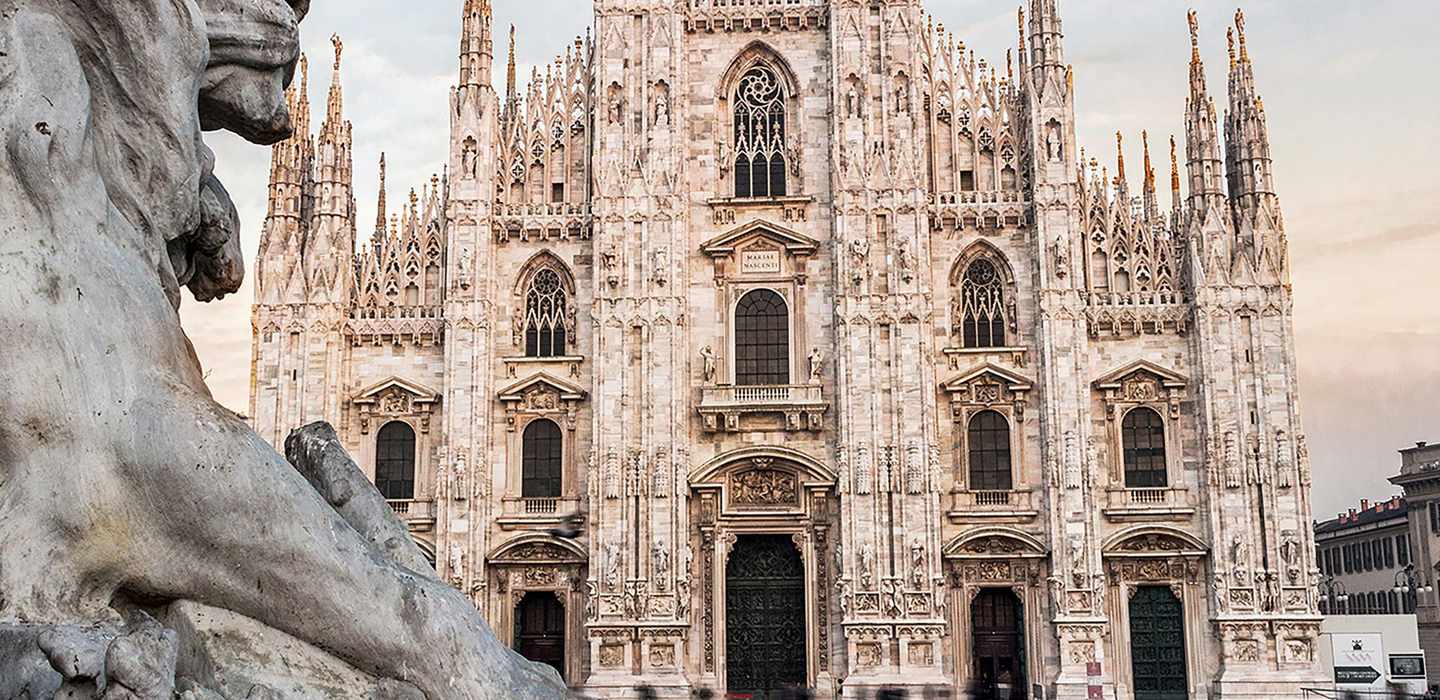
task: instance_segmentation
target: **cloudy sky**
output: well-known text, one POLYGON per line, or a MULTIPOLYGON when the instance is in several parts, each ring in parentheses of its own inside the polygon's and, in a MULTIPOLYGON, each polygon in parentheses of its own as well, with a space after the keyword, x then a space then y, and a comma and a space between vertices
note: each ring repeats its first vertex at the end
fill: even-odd
MULTIPOLYGON (((1293 258, 1297 338, 1304 413, 1315 473, 1314 512, 1322 520, 1363 497, 1380 498, 1397 491, 1384 480, 1398 469, 1397 449, 1421 440, 1440 441, 1440 222, 1439 140, 1440 96, 1432 71, 1440 57, 1430 32, 1440 23, 1440 3, 1430 0, 1250 0, 1245 2, 1251 51, 1270 121, 1276 170, 1293 258)), ((317 0, 303 27, 305 49, 314 61, 309 89, 319 122, 330 77, 331 33, 344 37, 345 114, 354 124, 356 188, 362 237, 374 219, 376 162, 386 151, 392 202, 439 170, 447 151, 446 96, 455 74, 461 0, 317 0)), ((1182 115, 1189 53, 1185 3, 1178 0, 1063 0, 1068 60, 1075 65, 1080 143, 1112 163, 1115 130, 1127 133, 1127 160, 1139 164, 1139 132, 1147 128, 1158 144, 1172 132, 1183 137, 1182 115)), ((249 308, 253 293, 248 286, 236 296, 204 306, 188 299, 182 313, 218 400, 243 413, 248 405, 250 335, 249 308)), ((520 74, 548 61, 591 24, 590 4, 584 0, 494 0, 498 79, 503 80, 505 26, 518 25, 520 74)), ((237 201, 245 226, 243 244, 252 265, 264 212, 269 151, 223 134, 208 137, 220 160, 217 170, 237 201)), ((1015 44, 1015 0, 928 0, 936 20, 1002 67, 1005 50, 1015 44)), ((1225 30, 1236 1, 1196 0, 1212 94, 1224 104, 1225 30)))

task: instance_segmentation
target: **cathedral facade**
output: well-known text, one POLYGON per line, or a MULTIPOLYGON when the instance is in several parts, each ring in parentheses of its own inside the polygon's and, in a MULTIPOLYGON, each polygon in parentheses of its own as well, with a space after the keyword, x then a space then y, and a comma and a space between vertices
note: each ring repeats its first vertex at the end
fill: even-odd
POLYGON ((642 682, 673 698, 702 687, 744 694, 802 684, 827 697, 867 697, 876 687, 1014 687, 1011 697, 1148 699, 1293 697, 1317 680, 1318 620, 1308 461, 1298 408, 1287 240, 1273 184, 1267 121, 1237 13, 1223 119, 1206 87, 1195 18, 1183 156, 1169 140, 1170 196, 1162 201, 1148 147, 1133 190, 1122 155, 1113 170, 1083 156, 1075 140, 1074 88, 1056 0, 1028 0, 1013 57, 1001 65, 979 60, 911 0, 594 0, 594 33, 519 84, 511 29, 505 93, 496 91, 490 1, 466 0, 461 20, 458 83, 449 94, 450 150, 440 175, 397 204, 387 199, 382 158, 375 232, 357 246, 350 128, 343 115, 339 40, 323 124, 312 134, 304 79, 290 89, 297 134, 273 150, 269 211, 258 254, 250 414, 257 430, 276 444, 306 422, 328 420, 448 581, 471 596, 501 637, 597 696, 624 697, 642 682), (552 535, 574 513, 584 518, 578 539, 552 535))

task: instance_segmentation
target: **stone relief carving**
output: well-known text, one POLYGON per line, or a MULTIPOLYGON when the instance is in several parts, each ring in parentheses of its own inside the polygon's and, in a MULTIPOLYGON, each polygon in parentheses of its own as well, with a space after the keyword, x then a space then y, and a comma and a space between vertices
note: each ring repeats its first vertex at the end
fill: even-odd
POLYGON ((750 469, 736 474, 731 478, 731 503, 743 506, 795 506, 799 504, 798 482, 793 474, 775 469, 768 469, 757 464, 757 468, 750 469))
POLYGON ((1081 488, 1083 481, 1083 468, 1081 462, 1077 436, 1073 430, 1067 430, 1064 435, 1064 456, 1065 474, 1064 487, 1072 490, 1081 488))
POLYGON ((1227 431, 1224 437, 1226 487, 1231 489, 1240 488, 1242 484, 1242 476, 1238 440, 1234 431, 1227 431))

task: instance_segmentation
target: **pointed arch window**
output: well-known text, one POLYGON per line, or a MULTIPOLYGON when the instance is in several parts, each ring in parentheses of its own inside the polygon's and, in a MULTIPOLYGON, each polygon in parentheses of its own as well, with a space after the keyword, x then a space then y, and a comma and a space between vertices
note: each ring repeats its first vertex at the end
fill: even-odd
POLYGON ((751 68, 740 79, 734 99, 735 196, 743 198, 783 197, 787 194, 786 117, 784 92, 779 78, 771 68, 762 65, 751 68))
POLYGON ((994 262, 983 258, 972 261, 966 269, 961 283, 959 311, 963 346, 967 348, 1006 347, 1006 328, 1007 324, 1004 282, 994 262))
POLYGON ((768 289, 757 289, 746 294, 737 305, 735 315, 735 384, 742 386, 767 385, 784 385, 790 382, 789 324, 787 304, 780 295, 768 289))
POLYGON ((522 440, 522 498, 557 498, 561 495, 562 465, 563 448, 561 431, 557 424, 547 419, 537 419, 526 426, 522 440))
POLYGON ((1010 430, 1008 422, 1004 416, 994 410, 985 410, 974 415, 969 422, 967 434, 968 482, 970 490, 995 491, 1007 491, 1013 488, 1010 445, 1010 430))
POLYGON ((403 421, 392 421, 381 428, 377 435, 375 483, 384 498, 388 500, 413 500, 414 494, 416 442, 415 430, 403 421))
POLYGON ((1163 420, 1159 413, 1150 408, 1138 407, 1128 412, 1122 422, 1122 439, 1125 487, 1130 488, 1159 488, 1168 486, 1166 466, 1165 431, 1163 420))
POLYGON ((526 352, 527 357, 557 357, 566 355, 568 342, 566 325, 568 298, 559 273, 552 269, 545 268, 538 271, 534 276, 526 296, 526 309, 524 321, 526 352))

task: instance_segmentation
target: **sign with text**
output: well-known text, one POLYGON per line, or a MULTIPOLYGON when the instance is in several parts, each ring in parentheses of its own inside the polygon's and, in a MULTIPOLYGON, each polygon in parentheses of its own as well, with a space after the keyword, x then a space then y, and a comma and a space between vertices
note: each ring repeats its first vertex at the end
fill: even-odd
POLYGON ((777 273, 781 271, 781 255, 779 250, 762 250, 744 250, 741 255, 740 266, 742 274, 777 273))
POLYGON ((1334 679, 1337 690, 1360 690, 1382 688, 1384 684, 1384 674, 1382 670, 1386 668, 1386 659, 1383 651, 1382 634, 1342 634, 1338 633, 1331 636, 1334 665, 1334 679))

